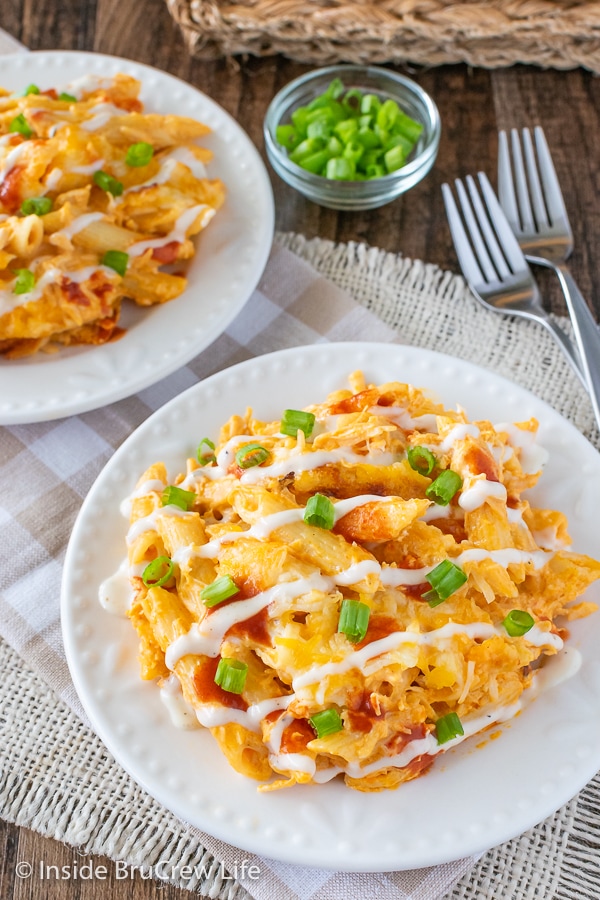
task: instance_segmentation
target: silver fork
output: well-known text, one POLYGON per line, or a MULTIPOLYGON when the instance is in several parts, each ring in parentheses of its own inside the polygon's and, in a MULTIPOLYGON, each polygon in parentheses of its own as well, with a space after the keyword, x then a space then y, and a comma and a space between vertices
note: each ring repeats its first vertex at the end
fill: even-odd
POLYGON ((450 186, 443 183, 442 191, 451 234, 461 270, 477 299, 487 308, 497 312, 522 317, 539 322, 552 334, 576 373, 585 385, 585 379, 580 367, 578 355, 570 339, 550 317, 542 305, 538 286, 485 174, 479 173, 481 196, 471 175, 466 178, 466 187, 460 179, 454 181, 462 217, 450 186))
POLYGON ((573 238, 562 194, 543 129, 538 125, 534 130, 535 148, 529 128, 522 131, 522 146, 517 129, 511 131, 510 150, 506 131, 499 132, 498 182, 500 202, 519 244, 530 262, 552 268, 558 276, 571 318, 583 371, 597 422, 600 428, 600 331, 590 310, 568 268, 565 264, 573 249, 573 238))

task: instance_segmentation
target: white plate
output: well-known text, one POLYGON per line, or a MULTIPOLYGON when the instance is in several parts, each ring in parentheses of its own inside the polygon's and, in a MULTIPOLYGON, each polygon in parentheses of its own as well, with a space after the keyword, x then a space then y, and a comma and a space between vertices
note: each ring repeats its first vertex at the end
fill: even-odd
POLYGON ((111 77, 120 71, 142 81, 141 95, 146 111, 184 115, 201 120, 214 130, 200 142, 214 152, 214 159, 207 168, 210 178, 221 178, 227 189, 226 202, 206 230, 195 239, 197 253, 188 270, 188 289, 171 303, 144 310, 127 302, 121 322, 129 330, 120 341, 97 347, 68 348, 52 355, 40 353, 16 362, 0 358, 0 425, 50 420, 97 408, 130 395, 154 383, 187 363, 220 335, 249 298, 264 269, 272 242, 274 222, 274 204, 269 178, 258 151, 240 126, 217 104, 201 92, 171 75, 131 61, 92 53, 59 51, 24 53, 0 57, 0 87, 17 91, 34 82, 42 89, 61 86, 88 73, 111 77))
MULTIPOLYGON (((477 738, 443 755, 427 775, 389 792, 362 794, 335 782, 260 795, 254 782, 233 772, 207 731, 180 732, 172 726, 154 685, 138 681, 137 638, 129 622, 107 614, 97 601, 97 585, 116 570, 124 554, 127 525, 118 508, 148 464, 163 459, 172 477, 182 469, 186 456, 194 453, 199 437, 214 435, 231 413, 243 413, 249 404, 260 419, 277 418, 283 408, 298 407, 324 399, 328 392, 346 386, 348 372, 361 367, 369 381, 401 380, 430 388, 449 406, 464 405, 470 418, 488 418, 493 422, 522 420, 534 415, 540 420, 540 443, 552 453, 541 482, 532 493, 537 503, 565 511, 576 549, 598 556, 597 510, 600 506, 600 456, 575 428, 533 395, 494 374, 459 360, 417 348, 361 343, 303 347, 267 355, 223 371, 186 391, 149 418, 116 452, 92 488, 77 520, 65 561, 62 602, 63 635, 73 680, 92 723, 110 750, 139 784, 180 818, 242 849, 290 862, 349 871, 379 871, 428 866, 488 849, 528 829, 568 801, 600 768, 600 614, 573 624, 570 645, 581 650, 584 662, 576 675, 540 696, 501 731, 501 736, 477 749, 477 738)), ((590 599, 600 600, 597 586, 587 592, 590 599)))

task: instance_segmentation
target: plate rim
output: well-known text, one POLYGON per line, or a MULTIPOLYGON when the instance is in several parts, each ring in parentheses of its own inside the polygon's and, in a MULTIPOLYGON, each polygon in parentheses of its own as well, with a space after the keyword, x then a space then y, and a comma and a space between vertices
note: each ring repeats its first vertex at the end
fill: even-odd
MULTIPOLYGON (((231 113, 205 92, 178 76, 154 66, 123 57, 90 51, 66 50, 34 50, 0 55, 0 80, 13 64, 20 69, 25 60, 38 60, 43 66, 46 60, 71 59, 73 63, 90 60, 90 65, 98 67, 104 62, 123 67, 141 80, 144 89, 144 76, 158 78, 166 84, 172 82, 181 89, 195 93, 209 108, 213 108, 244 142, 244 152, 251 159, 253 175, 257 177, 261 195, 261 204, 266 215, 261 223, 260 241, 252 242, 253 261, 249 276, 243 288, 221 316, 204 331, 199 342, 191 341, 184 350, 163 361, 156 376, 154 369, 148 368, 142 377, 129 376, 129 380, 112 385, 109 391, 104 388, 104 378, 100 388, 94 387, 77 400, 77 395, 57 404, 50 391, 40 400, 9 396, 8 400, 0 400, 0 425, 18 425, 50 421, 98 409, 127 398, 148 388, 182 368, 211 345, 227 328, 247 303, 264 273, 272 248, 275 229, 275 207, 273 190, 268 171, 257 146, 231 113)), ((110 366, 115 352, 119 358, 119 344, 127 340, 127 334, 120 341, 96 347, 83 348, 77 356, 64 355, 57 364, 66 363, 64 377, 69 375, 69 360, 81 360, 81 354, 96 352, 96 359, 104 349, 108 355, 105 365, 110 366)), ((17 379, 20 371, 27 370, 27 362, 0 359, 0 387, 5 394, 17 379)), ((35 356, 29 357, 32 373, 31 378, 47 392, 43 378, 49 374, 49 366, 38 363, 35 356)), ((175 302, 191 291, 201 290, 202 284, 189 286, 175 302)), ((146 317, 141 317, 142 326, 146 317)))
MULTIPOLYGON (((76 536, 90 506, 94 505, 96 492, 100 489, 106 472, 118 464, 155 424, 195 394, 201 394, 217 382, 244 375, 244 371, 259 362, 265 365, 290 356, 322 353, 323 346, 313 344, 279 350, 226 367, 203 381, 188 388, 148 417, 123 443, 95 480, 84 501, 74 527, 65 558, 61 588, 61 626, 69 668, 77 693, 96 732, 119 763, 144 790, 181 820, 189 823, 215 837, 247 851, 288 863, 349 872, 369 872, 403 870, 431 866, 453 861, 465 856, 478 854, 519 835, 553 813, 578 792, 597 771, 600 760, 600 751, 592 765, 589 760, 576 778, 571 780, 567 787, 544 803, 539 802, 535 818, 528 817, 526 824, 516 815, 517 826, 506 824, 499 831, 496 827, 494 842, 490 843, 488 838, 472 836, 471 845, 458 854, 454 851, 440 849, 434 859, 426 853, 413 859, 378 859, 374 864, 362 863, 358 867, 338 849, 334 860, 328 862, 321 853, 304 855, 288 847, 283 850, 272 846, 267 850, 264 844, 253 839, 246 843, 233 840, 228 826, 214 821, 208 826, 205 820, 192 819, 156 793, 155 788, 122 758, 119 748, 96 715, 95 708, 90 709, 81 691, 82 685, 77 661, 73 631, 68 629, 69 607, 69 573, 75 551, 76 536)), ((350 350, 349 359, 354 360, 356 352, 389 353, 394 350, 459 368, 469 376, 490 378, 498 387, 514 389, 521 398, 528 398, 552 418, 566 425, 569 432, 589 447, 595 456, 595 465, 600 465, 598 451, 578 429, 549 405, 531 392, 507 378, 477 364, 433 350, 397 344, 353 341, 332 343, 328 347, 336 356, 350 350)), ((422 780, 418 779, 400 787, 403 791, 422 780)), ((356 364, 346 365, 347 374, 355 369, 356 364)))

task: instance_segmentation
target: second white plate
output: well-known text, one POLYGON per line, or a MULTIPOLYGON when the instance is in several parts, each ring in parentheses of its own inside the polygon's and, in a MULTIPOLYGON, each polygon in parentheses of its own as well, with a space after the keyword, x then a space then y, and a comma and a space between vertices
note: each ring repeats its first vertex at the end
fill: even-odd
POLYGON ((208 166, 209 178, 221 178, 227 190, 226 202, 206 230, 196 238, 197 252, 188 270, 188 286, 183 295, 166 304, 144 310, 128 303, 121 322, 128 330, 121 340, 98 347, 67 348, 53 355, 39 354, 15 362, 0 357, 0 424, 30 423, 76 414, 114 402, 148 387, 187 363, 220 335, 249 298, 264 269, 272 243, 274 223, 274 205, 270 181, 257 149, 234 119, 206 95, 171 75, 133 61, 91 53, 52 51, 0 56, 0 87, 17 92, 34 82, 42 89, 66 86, 69 82, 88 74, 109 77, 121 72, 141 80, 141 98, 147 111, 189 116, 207 124, 213 132, 200 142, 214 152, 214 159, 208 166))
MULTIPOLYGON (((162 459, 173 477, 204 436, 216 436, 223 421, 251 406, 259 419, 276 419, 284 408, 297 408, 323 399, 328 392, 347 386, 348 372, 361 367, 370 382, 405 381, 431 389, 451 409, 461 404, 471 419, 519 421, 535 416, 540 422, 540 443, 550 451, 550 459, 540 483, 529 495, 538 505, 559 509, 568 514, 574 549, 598 557, 597 511, 600 506, 600 456, 575 428, 533 395, 496 375, 465 362, 425 350, 400 346, 356 343, 302 347, 257 358, 224 371, 189 389, 154 414, 114 454, 88 495, 74 529, 65 562, 62 599, 62 626, 67 655, 75 685, 93 725, 115 757, 146 790, 182 819, 240 848, 289 862, 348 871, 384 871, 429 866, 486 850, 528 829, 567 802, 600 769, 600 613, 572 625, 569 646, 580 651, 584 661, 575 676, 542 694, 502 729, 501 737, 477 748, 477 738, 443 755, 428 774, 395 790, 372 794, 354 792, 338 781, 259 795, 256 783, 232 771, 208 731, 179 732, 172 726, 155 685, 139 681, 136 637, 129 622, 107 614, 97 601, 98 585, 117 569, 125 553, 126 520, 120 516, 119 505, 148 465, 162 459)), ((600 601, 599 584, 586 595, 600 601)))

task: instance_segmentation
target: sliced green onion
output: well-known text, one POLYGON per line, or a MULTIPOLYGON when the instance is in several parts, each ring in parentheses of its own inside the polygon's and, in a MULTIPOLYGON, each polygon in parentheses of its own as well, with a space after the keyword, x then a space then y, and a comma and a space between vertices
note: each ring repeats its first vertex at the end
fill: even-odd
POLYGON ((330 83, 323 96, 328 99, 336 100, 343 94, 344 90, 344 85, 342 81, 339 77, 335 77, 330 83))
POLYGON ((377 112, 381 106, 381 101, 375 94, 366 94, 362 96, 361 105, 361 113, 371 115, 377 112))
POLYGON ((123 192, 123 184, 112 176, 102 170, 97 170, 93 176, 93 181, 98 187, 114 196, 120 196, 123 192))
POLYGON ((209 463, 216 462, 215 449, 215 444, 208 438, 203 438, 197 448, 197 459, 200 464, 205 465, 209 463))
POLYGON ((262 464, 269 456, 269 451, 258 443, 249 443, 238 449, 235 455, 236 462, 240 468, 244 469, 253 467, 262 464))
POLYGON ((413 470, 417 471, 420 475, 428 476, 433 470, 436 464, 436 459, 434 455, 428 448, 416 446, 412 447, 407 450, 407 456, 409 464, 413 470))
POLYGON ((533 617, 526 611, 516 609, 509 612, 502 623, 505 629, 510 636, 522 636, 532 629, 535 623, 533 617))
POLYGON ((362 112, 361 105, 363 94, 360 90, 354 88, 348 90, 343 97, 342 104, 346 111, 353 115, 357 115, 362 112))
POLYGON ((9 125, 9 133, 18 133, 26 138, 30 138, 34 133, 27 121, 23 113, 21 113, 12 120, 9 125))
POLYGON ((328 140, 332 135, 331 126, 325 119, 321 118, 309 123, 307 127, 307 135, 309 139, 317 139, 328 140))
POLYGON ((35 278, 34 274, 31 270, 23 268, 15 270, 16 280, 13 292, 18 295, 28 293, 32 291, 35 285, 35 278))
POLYGON ((52 209, 53 204, 51 199, 47 197, 26 198, 21 205, 21 212, 25 215, 30 215, 34 214, 40 216, 48 214, 52 209))
POLYGON ((366 175, 368 179, 376 178, 381 177, 387 173, 383 165, 376 164, 369 164, 366 168, 366 175))
POLYGON ((348 159, 356 165, 359 161, 363 154, 365 149, 362 143, 355 139, 348 141, 343 151, 343 157, 348 159))
POLYGON ((300 142, 290 154, 290 159, 300 165, 303 159, 323 149, 323 141, 312 138, 307 138, 301 142, 300 142))
POLYGON ((298 430, 303 431, 306 437, 310 436, 313 430, 316 419, 315 414, 299 410, 286 409, 283 414, 280 425, 280 432, 289 436, 296 437, 298 430))
POLYGON ((414 145, 419 138, 423 130, 423 125, 410 117, 400 110, 395 125, 396 132, 403 135, 414 145))
POLYGON ((345 145, 353 138, 357 132, 359 127, 356 119, 346 119, 337 123, 334 129, 335 133, 345 145))
POLYGON ((128 148, 125 159, 128 166, 135 167, 141 167, 147 165, 154 155, 154 147, 149 143, 141 141, 133 144, 128 148))
POLYGON ((276 139, 279 144, 289 150, 293 149, 296 144, 297 133, 296 129, 293 125, 287 124, 289 125, 279 125, 276 129, 276 139))
POLYGON ((406 163, 406 153, 402 146, 394 146, 384 154, 384 162, 387 172, 390 173, 399 169, 406 163))
POLYGON ((288 154, 289 159, 307 171, 333 180, 358 181, 382 177, 400 168, 405 164, 423 129, 422 125, 405 114, 393 99, 381 99, 375 94, 363 92, 357 88, 346 89, 341 79, 333 79, 323 93, 315 97, 305 106, 298 107, 291 113, 291 122, 278 124, 275 131, 275 140, 288 154), (377 158, 367 158, 369 152, 377 150, 377 158))
POLYGON ((462 569, 450 560, 446 559, 434 568, 425 578, 432 587, 432 591, 427 592, 423 596, 428 602, 431 607, 435 607, 446 600, 462 586, 467 580, 468 576, 462 569))
POLYGON ((439 505, 448 505, 451 500, 462 486, 462 480, 460 476, 452 470, 448 469, 442 471, 432 483, 427 488, 425 492, 427 497, 439 505))
POLYGON ((159 556, 146 566, 142 574, 142 581, 148 587, 161 587, 167 584, 174 575, 175 565, 169 557, 165 556, 159 556))
POLYGON ((247 664, 239 660, 228 658, 221 658, 218 664, 214 680, 222 689, 228 692, 239 694, 243 692, 245 685, 247 676, 248 668, 247 664))
POLYGON ((326 167, 325 177, 334 180, 353 180, 356 173, 356 168, 352 161, 343 157, 334 157, 328 160, 326 167))
POLYGON ((443 744, 456 737, 464 735, 464 730, 460 720, 457 714, 453 712, 438 719, 435 724, 436 735, 438 744, 443 744))
POLYGON ((23 96, 36 95, 40 94, 40 90, 38 86, 34 84, 30 84, 23 93, 23 96))
POLYGON ((77 102, 77 98, 74 96, 66 92, 61 92, 58 97, 59 102, 60 101, 67 102, 77 102))
POLYGON ((303 519, 307 524, 329 530, 333 527, 335 520, 335 510, 334 505, 329 498, 319 493, 315 493, 308 501, 305 508, 303 519))
POLYGON ((201 591, 200 597, 206 607, 210 608, 219 604, 225 600, 235 596, 240 590, 229 574, 218 578, 201 591))
POLYGON ((196 499, 196 494, 191 491, 187 491, 176 486, 171 485, 166 487, 163 492, 161 498, 162 506, 170 505, 174 505, 186 511, 190 509, 196 499))
POLYGON ((339 713, 335 708, 331 708, 317 712, 309 718, 309 722, 315 731, 318 739, 325 737, 343 730, 343 723, 339 713))
POLYGON ((114 270, 122 277, 125 275, 129 261, 129 257, 126 252, 117 250, 109 250, 104 253, 101 261, 103 265, 114 270))
POLYGON ((373 150, 379 147, 379 139, 372 130, 370 126, 362 126, 358 131, 355 137, 355 141, 359 143, 363 148, 364 151, 373 150))
POLYGON ((345 634, 348 639, 351 643, 358 643, 363 640, 367 632, 370 615, 370 609, 368 605, 357 600, 351 599, 344 599, 341 605, 337 632, 345 634))
POLYGON ((303 158, 302 161, 302 168, 317 175, 327 163, 331 157, 331 153, 326 148, 303 158))

